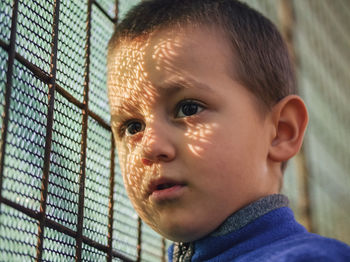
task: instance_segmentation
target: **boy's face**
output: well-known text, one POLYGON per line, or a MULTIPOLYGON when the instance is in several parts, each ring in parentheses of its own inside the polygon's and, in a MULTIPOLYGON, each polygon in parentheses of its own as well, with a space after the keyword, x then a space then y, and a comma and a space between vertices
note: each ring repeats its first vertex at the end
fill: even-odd
POLYGON ((206 28, 198 29, 188 27, 181 30, 164 30, 153 33, 149 38, 122 42, 109 61, 109 95, 112 118, 112 127, 115 137, 121 169, 128 195, 141 218, 157 231, 171 240, 186 242, 201 238, 215 229, 231 214, 247 204, 261 197, 278 191, 278 180, 269 173, 267 163, 269 143, 271 136, 266 125, 268 116, 260 112, 257 100, 248 90, 233 80, 229 72, 232 54, 223 37, 206 28))

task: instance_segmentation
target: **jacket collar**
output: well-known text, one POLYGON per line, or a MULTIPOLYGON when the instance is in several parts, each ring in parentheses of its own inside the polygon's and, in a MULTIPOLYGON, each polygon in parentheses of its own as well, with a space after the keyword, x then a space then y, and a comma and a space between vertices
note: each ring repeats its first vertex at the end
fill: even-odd
MULTIPOLYGON (((238 244, 245 237, 239 233, 239 231, 259 218, 272 211, 284 207, 288 207, 289 203, 288 199, 285 195, 279 194, 274 194, 262 198, 250 204, 234 213, 223 222, 216 230, 206 237, 195 242, 191 243, 181 243, 183 242, 175 243, 169 250, 169 254, 172 262, 188 262, 192 260, 192 257, 206 257, 211 256, 212 249, 219 243, 221 238, 231 238, 235 235, 237 239, 230 239, 231 246, 234 242, 238 244)), ((294 219, 293 215, 290 209, 288 208, 287 213, 294 219)), ((223 248, 225 245, 221 245, 218 250, 223 248)))

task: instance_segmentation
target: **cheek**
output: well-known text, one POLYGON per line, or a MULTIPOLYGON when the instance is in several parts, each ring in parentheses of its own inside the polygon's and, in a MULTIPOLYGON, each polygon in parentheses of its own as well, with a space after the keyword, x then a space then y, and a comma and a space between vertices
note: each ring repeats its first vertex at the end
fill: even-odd
POLYGON ((127 152, 123 146, 123 144, 116 141, 116 147, 118 155, 118 161, 121 171, 122 174, 126 173, 125 172, 126 166, 126 162, 127 152))
POLYGON ((131 195, 138 191, 140 187, 141 183, 142 173, 145 171, 141 169, 143 168, 138 167, 138 160, 139 158, 134 154, 126 147, 121 144, 119 144, 118 146, 117 144, 118 152, 118 158, 122 174, 125 187, 129 195, 130 194, 131 195))
POLYGON ((137 160, 138 158, 131 154, 126 156, 124 164, 124 170, 123 174, 122 172, 124 185, 126 189, 127 194, 134 208, 139 215, 142 216, 144 207, 143 201, 145 192, 143 185, 144 169, 137 164, 137 160))
POLYGON ((186 141, 185 146, 186 144, 186 150, 188 150, 193 157, 199 158, 203 157, 212 146, 215 142, 216 133, 217 125, 214 123, 210 124, 190 124, 187 129, 184 135, 184 141, 186 141))
POLYGON ((144 176, 145 171, 143 167, 144 166, 140 166, 140 162, 139 157, 136 156, 131 154, 127 156, 126 161, 126 166, 125 171, 123 175, 124 179, 124 183, 128 186, 130 191, 140 192, 142 184, 142 179, 144 176))
POLYGON ((196 137, 196 139, 188 140, 190 141, 187 146, 192 155, 195 156, 200 163, 196 164, 204 171, 207 170, 212 173, 215 172, 216 176, 224 175, 223 179, 225 179, 226 174, 235 174, 235 176, 243 176, 245 171, 250 164, 249 161, 251 154, 250 147, 248 150, 246 140, 247 138, 245 134, 236 129, 231 130, 226 128, 221 128, 213 126, 211 128, 204 131, 202 136, 196 137))

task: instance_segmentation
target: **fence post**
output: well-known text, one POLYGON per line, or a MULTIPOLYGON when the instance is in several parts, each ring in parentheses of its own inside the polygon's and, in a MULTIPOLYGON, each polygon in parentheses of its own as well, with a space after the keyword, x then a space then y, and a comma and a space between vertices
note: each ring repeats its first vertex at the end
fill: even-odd
MULTIPOLYGON (((309 178, 309 172, 307 166, 305 152, 304 147, 302 147, 299 153, 295 157, 295 161, 297 169, 298 181, 298 185, 300 188, 301 195, 299 198, 297 206, 301 211, 301 222, 309 231, 313 231, 310 196, 309 187, 310 189, 309 178)), ((294 45, 294 39, 295 25, 296 23, 294 9, 292 0, 279 0, 279 8, 278 6, 279 19, 281 26, 281 32, 287 45, 288 50, 293 64, 294 65, 296 77, 298 77, 298 70, 299 65, 294 45)))
POLYGON ((53 125, 54 105, 56 82, 57 60, 58 38, 59 11, 59 5, 61 1, 57 0, 54 2, 53 15, 52 35, 51 52, 50 75, 48 97, 48 107, 47 122, 45 142, 44 164, 43 169, 43 174, 41 184, 41 193, 40 208, 38 230, 38 238, 36 250, 37 254, 36 261, 42 261, 42 257, 44 234, 44 230, 46 223, 46 209, 48 189, 49 176, 52 134, 53 125))
POLYGON ((9 112, 11 96, 12 86, 13 71, 15 56, 16 34, 17 28, 18 6, 18 0, 15 0, 13 5, 12 14, 11 28, 10 41, 8 49, 7 48, 8 54, 8 65, 6 75, 6 82, 5 91, 4 98, 5 96, 4 105, 4 111, 2 116, 3 120, 3 123, 1 131, 0 150, 0 205, 2 202, 2 185, 4 165, 6 148, 7 131, 8 127, 9 117, 9 112))

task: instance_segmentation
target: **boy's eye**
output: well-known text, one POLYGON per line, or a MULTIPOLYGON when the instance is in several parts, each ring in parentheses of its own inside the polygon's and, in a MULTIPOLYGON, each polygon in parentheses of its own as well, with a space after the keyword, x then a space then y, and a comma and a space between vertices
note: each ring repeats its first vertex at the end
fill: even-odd
POLYGON ((136 120, 134 121, 130 121, 130 122, 126 124, 125 133, 128 137, 129 136, 135 135, 135 134, 144 130, 144 125, 140 121, 136 121, 136 120))
POLYGON ((203 111, 204 107, 197 102, 192 100, 186 100, 182 102, 181 102, 177 108, 175 117, 178 118, 182 118, 197 114, 202 111, 203 111))

